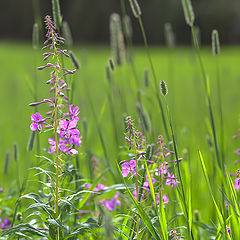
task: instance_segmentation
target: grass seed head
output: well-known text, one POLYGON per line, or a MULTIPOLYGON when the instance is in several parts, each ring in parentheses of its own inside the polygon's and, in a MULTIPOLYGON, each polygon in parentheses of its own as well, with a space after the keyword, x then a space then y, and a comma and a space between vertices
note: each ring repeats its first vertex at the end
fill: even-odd
POLYGON ((80 69, 80 65, 78 60, 74 53, 70 50, 69 53, 69 55, 73 64, 76 70, 77 68, 77 70, 80 69))
POLYGON ((5 155, 5 159, 4 163, 3 174, 7 174, 9 165, 10 151, 7 151, 5 155))
POLYGON ((112 58, 110 58, 109 61, 109 65, 112 71, 114 71, 115 68, 114 63, 112 58))
POLYGON ((18 145, 15 141, 14 146, 14 160, 17 161, 18 161, 19 156, 18 151, 18 145))
POLYGON ((60 5, 59 0, 52 0, 52 8, 54 21, 56 26, 59 31, 60 28, 62 23, 62 19, 60 5))
POLYGON ((212 51, 213 55, 218 55, 220 52, 220 46, 219 35, 217 30, 213 30, 212 33, 212 51))
POLYGON ((153 150, 152 145, 150 144, 147 145, 146 154, 146 160, 150 160, 152 158, 153 150))
POLYGON ((114 61, 117 65, 121 66, 124 60, 125 56, 125 47, 123 34, 122 29, 121 20, 119 14, 115 13, 112 13, 110 17, 110 36, 112 55, 114 61))
POLYGON ((73 44, 73 41, 71 31, 69 25, 66 21, 63 21, 62 26, 62 30, 63 36, 65 40, 65 43, 69 49, 73 44))
POLYGON ((32 37, 32 45, 34 49, 37 49, 39 46, 39 28, 37 23, 36 22, 33 26, 32 37))
POLYGON ((169 48, 173 48, 175 45, 175 37, 172 27, 173 26, 169 23, 165 23, 164 28, 165 38, 166 44, 169 48))
POLYGON ((148 132, 149 132, 151 127, 150 124, 150 120, 149 122, 148 117, 146 113, 143 108, 142 104, 138 101, 136 104, 137 111, 139 119, 139 125, 141 126, 141 130, 144 131, 144 130, 148 132))
POLYGON ((162 95, 165 96, 167 95, 168 91, 167 86, 164 80, 161 80, 160 83, 160 90, 162 95))
POLYGON ((149 71, 146 67, 144 70, 144 84, 146 88, 149 86, 149 71))
POLYGON ((137 1, 138 0, 129 0, 132 11, 135 17, 137 18, 141 16, 141 10, 137 1))
POLYGON ((184 13, 185 20, 187 24, 188 24, 191 28, 194 24, 195 17, 192 5, 191 0, 181 0, 184 13))

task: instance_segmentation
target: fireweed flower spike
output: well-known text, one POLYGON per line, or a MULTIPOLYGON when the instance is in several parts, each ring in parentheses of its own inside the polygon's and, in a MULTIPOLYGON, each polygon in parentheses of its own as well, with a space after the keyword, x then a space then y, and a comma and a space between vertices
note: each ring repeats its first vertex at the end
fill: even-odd
POLYGON ((52 125, 47 125, 48 129, 50 127, 55 130, 55 133, 58 133, 58 139, 49 138, 50 150, 51 153, 56 152, 56 147, 63 153, 70 154, 68 155, 78 154, 78 151, 74 149, 74 146, 80 146, 81 140, 80 133, 77 127, 78 120, 79 108, 72 105, 68 106, 70 112, 64 113, 62 108, 68 105, 63 105, 62 102, 68 103, 68 99, 63 92, 64 90, 69 91, 70 89, 64 81, 63 76, 70 74, 74 74, 76 70, 69 70, 65 68, 62 68, 58 58, 60 54, 69 57, 67 50, 63 50, 58 46, 63 43, 64 43, 64 39, 58 36, 56 32, 56 28, 53 23, 50 16, 46 16, 45 20, 46 24, 47 33, 46 34, 47 39, 44 43, 45 45, 43 49, 49 48, 51 52, 43 53, 43 60, 52 59, 55 63, 49 62, 44 66, 38 67, 38 70, 42 70, 48 68, 52 68, 51 79, 46 82, 52 86, 50 92, 54 92, 54 96, 49 99, 45 99, 42 101, 30 104, 30 106, 34 106, 39 105, 43 103, 48 103, 50 107, 54 108, 54 110, 47 113, 47 115, 54 115, 54 119, 49 117, 44 118, 38 113, 33 114, 31 118, 33 122, 30 127, 32 131, 41 131, 47 119, 52 119, 52 125))
MULTIPOLYGON (((60 45, 64 43, 64 39, 57 34, 55 25, 52 21, 50 16, 46 16, 45 21, 47 31, 45 45, 42 49, 48 49, 48 52, 43 53, 43 61, 49 61, 44 66, 38 67, 38 70, 51 69, 50 79, 45 83, 51 86, 50 92, 53 96, 42 101, 30 104, 30 106, 35 106, 44 103, 48 103, 51 110, 45 114, 50 116, 45 118, 38 113, 33 114, 31 118, 33 122, 30 127, 32 131, 41 131, 43 127, 54 130, 54 137, 48 139, 50 146, 49 153, 56 153, 55 162, 56 171, 55 180, 55 196, 54 200, 56 219, 59 217, 59 211, 58 207, 60 198, 59 197, 60 167, 59 162, 63 155, 70 155, 70 156, 78 154, 78 151, 74 148, 80 146, 81 140, 80 132, 77 128, 79 109, 72 105, 68 106, 68 97, 64 95, 64 91, 69 91, 70 89, 65 81, 65 76, 69 74, 74 74, 76 70, 69 70, 63 67, 60 60, 60 55, 63 57, 70 57, 66 50, 62 50, 60 45), (48 119, 50 123, 44 123, 48 119)), ((59 239, 59 228, 57 228, 56 235, 56 239, 59 239)))

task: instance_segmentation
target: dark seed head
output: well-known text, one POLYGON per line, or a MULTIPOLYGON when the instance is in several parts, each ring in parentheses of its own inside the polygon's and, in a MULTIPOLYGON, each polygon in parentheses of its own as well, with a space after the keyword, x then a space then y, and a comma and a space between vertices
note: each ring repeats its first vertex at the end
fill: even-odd
POLYGON ((7 174, 9 165, 10 151, 7 151, 5 157, 4 166, 3 170, 3 174, 7 174))
POLYGON ((18 155, 18 145, 15 141, 14 146, 14 160, 17 161, 18 161, 19 156, 18 155))
POLYGON ((165 96, 167 95, 168 91, 167 86, 164 80, 161 80, 160 83, 160 90, 162 95, 165 96))
POLYGON ((219 35, 217 30, 213 30, 212 33, 212 51, 213 55, 218 55, 220 52, 220 46, 219 35))

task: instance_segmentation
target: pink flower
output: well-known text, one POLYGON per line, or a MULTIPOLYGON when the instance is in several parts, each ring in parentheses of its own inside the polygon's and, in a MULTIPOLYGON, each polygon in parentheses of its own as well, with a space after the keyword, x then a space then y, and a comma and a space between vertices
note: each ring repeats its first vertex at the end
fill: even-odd
POLYGON ((238 190, 240 189, 240 178, 236 178, 234 184, 235 189, 238 190))
MULTIPOLYGON (((165 195, 162 196, 164 206, 165 208, 165 204, 168 204, 169 200, 167 196, 165 195)), ((156 196, 156 204, 159 205, 159 193, 157 193, 156 196)))
POLYGON ((173 186, 171 187, 175 186, 175 188, 178 184, 178 181, 175 180, 175 178, 174 174, 172 174, 168 173, 168 177, 166 181, 166 185, 173 186))
POLYGON ((74 108, 73 105, 70 105, 69 108, 70 115, 72 119, 76 119, 77 122, 79 120, 78 116, 79 112, 79 108, 77 107, 74 108))
POLYGON ((136 171, 135 166, 136 168, 136 164, 135 160, 131 160, 130 162, 129 160, 129 163, 126 162, 121 165, 122 169, 122 171, 121 172, 124 178, 128 176, 129 174, 129 173, 133 175, 136 175, 136 171))
POLYGON ((31 119, 34 122, 30 125, 30 129, 33 131, 37 131, 37 129, 40 133, 41 131, 44 123, 45 124, 46 124, 45 121, 47 118, 43 119, 43 117, 37 112, 34 114, 32 114, 31 119))
POLYGON ((117 199, 119 195, 119 192, 117 192, 115 196, 110 200, 105 200, 107 199, 102 200, 102 202, 101 202, 105 207, 111 211, 115 210, 115 207, 122 205, 121 204, 120 200, 117 199))

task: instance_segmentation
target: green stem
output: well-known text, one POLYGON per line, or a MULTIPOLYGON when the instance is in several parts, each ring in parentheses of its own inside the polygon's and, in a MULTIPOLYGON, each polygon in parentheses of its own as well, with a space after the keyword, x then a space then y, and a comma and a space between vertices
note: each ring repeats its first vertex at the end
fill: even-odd
MULTIPOLYGON (((185 193, 184 191, 183 182, 180 169, 180 165, 178 159, 179 159, 178 154, 177 145, 174 132, 172 121, 170 113, 167 102, 166 98, 165 100, 166 100, 165 102, 167 110, 167 114, 169 122, 171 133, 172 138, 173 142, 174 149, 177 165, 178 176, 180 181, 181 190, 181 194, 180 195, 183 201, 183 203, 185 211, 187 221, 187 225, 188 229, 189 237, 194 240, 193 234, 192 230, 189 225, 189 216, 188 209, 186 201, 185 193)), ((176 172, 175 165, 174 163, 174 173, 176 177, 176 172)))
MULTIPOLYGON (((215 152, 217 160, 218 165, 221 170, 223 175, 225 176, 224 169, 224 165, 223 158, 221 162, 221 159, 217 137, 216 129, 215 124, 214 117, 211 100, 210 91, 208 88, 210 88, 208 85, 208 80, 203 63, 200 53, 200 50, 198 41, 195 30, 193 25, 192 24, 191 29, 192 35, 194 43, 195 51, 200 65, 201 71, 203 78, 204 85, 207 102, 209 111, 211 128, 212 128, 212 133, 214 141, 215 152)), ((221 180, 222 194, 222 207, 224 214, 224 225, 226 225, 226 215, 225 206, 225 202, 224 193, 223 195, 224 189, 223 180, 221 180)), ((225 227, 224 234, 225 239, 227 239, 227 235, 228 235, 226 228, 225 227)))
MULTIPOLYGON (((57 128, 58 118, 58 113, 57 109, 58 99, 58 87, 59 81, 58 77, 59 73, 59 71, 56 67, 55 73, 56 75, 55 92, 54 111, 54 135, 55 139, 56 155, 56 180, 55 178, 56 183, 55 196, 55 202, 56 208, 55 206, 56 216, 56 220, 59 216, 59 211, 58 207, 59 199, 59 161, 58 142, 57 128)), ((56 63, 56 66, 59 66, 59 61, 57 53, 56 45, 53 34, 52 32, 53 45, 54 49, 54 55, 56 63)), ((59 234, 60 230, 58 226, 57 228, 56 236, 56 240, 59 240, 60 238, 59 234)))
MULTIPOLYGON (((136 169, 136 183, 135 181, 136 188, 136 192, 137 200, 139 203, 138 198, 138 162, 137 153, 136 144, 134 140, 134 153, 135 157, 136 169)), ((137 227, 136 231, 137 235, 137 240, 139 239, 139 218, 137 214, 136 226, 137 224, 136 228, 137 227)))
POLYGON ((169 134, 166 121, 165 115, 162 103, 159 92, 158 87, 157 78, 153 64, 150 52, 146 35, 142 20, 141 16, 139 16, 138 19, 140 27, 142 34, 143 39, 145 47, 149 62, 154 81, 155 91, 156 96, 161 113, 163 124, 166 136, 169 141, 169 134))
POLYGON ((220 127, 220 137, 221 141, 220 144, 221 148, 222 166, 224 166, 225 162, 225 152, 224 135, 224 125, 223 116, 222 99, 222 95, 220 79, 220 74, 219 59, 217 55, 216 57, 216 64, 217 80, 217 84, 218 102, 219 109, 220 127))

